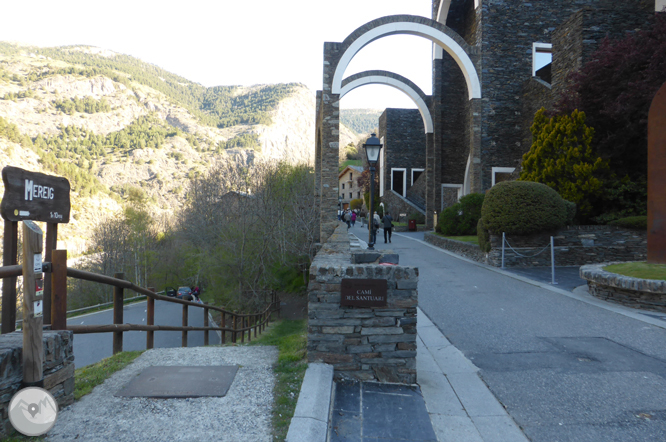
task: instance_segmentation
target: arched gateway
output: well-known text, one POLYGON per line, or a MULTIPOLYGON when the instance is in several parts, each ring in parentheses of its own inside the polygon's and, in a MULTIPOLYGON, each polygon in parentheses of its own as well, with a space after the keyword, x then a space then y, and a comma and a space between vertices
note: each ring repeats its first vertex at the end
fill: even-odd
MULTIPOLYGON (((325 42, 324 50, 323 89, 317 92, 317 134, 315 163, 316 185, 315 192, 319 203, 320 221, 320 241, 325 241, 335 229, 337 222, 336 212, 338 193, 339 120, 340 112, 339 103, 345 87, 354 81, 361 82, 360 78, 344 83, 343 78, 345 70, 353 58, 363 47, 380 38, 397 34, 416 35, 430 40, 451 55, 461 69, 467 85, 468 98, 472 101, 473 115, 480 115, 481 87, 473 58, 476 58, 476 48, 470 46, 456 33, 444 25, 428 18, 408 15, 397 15, 384 17, 371 21, 360 27, 352 33, 341 43, 325 42)), ((432 213, 442 200, 438 190, 441 178, 439 153, 435 150, 433 133, 438 128, 433 120, 433 132, 426 131, 426 219, 428 224, 432 224, 432 213)), ((475 117, 471 127, 470 148, 470 155, 473 159, 474 170, 470 171, 470 181, 472 191, 476 190, 478 179, 478 163, 480 140, 480 121, 475 117)), ((398 82, 386 80, 392 85, 397 86, 398 82)))

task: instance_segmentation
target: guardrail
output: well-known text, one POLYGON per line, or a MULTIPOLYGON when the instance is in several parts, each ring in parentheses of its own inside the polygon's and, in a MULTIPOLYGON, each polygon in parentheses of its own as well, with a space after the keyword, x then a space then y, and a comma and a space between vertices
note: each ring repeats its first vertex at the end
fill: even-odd
MULTIPOLYGON (((51 273, 52 283, 51 317, 53 330, 71 330, 74 334, 95 333, 113 333, 113 354, 121 352, 123 345, 123 333, 127 331, 147 331, 146 349, 154 348, 154 331, 182 331, 181 345, 187 347, 187 332, 192 331, 204 331, 204 345, 209 345, 209 331, 220 331, 222 344, 226 343, 227 333, 232 343, 240 342, 245 343, 245 335, 250 343, 253 332, 255 338, 263 331, 270 322, 272 313, 276 312, 280 316, 280 300, 275 291, 265 291, 266 308, 256 313, 241 313, 206 304, 202 304, 166 296, 156 293, 153 288, 140 287, 124 279, 124 273, 117 273, 112 277, 67 267, 67 250, 54 250, 52 254, 52 262, 43 264, 44 272, 51 273), (114 301, 106 305, 113 305, 113 324, 101 325, 67 325, 66 303, 67 299, 67 277, 114 286, 114 301), (146 324, 123 324, 124 289, 131 290, 147 298, 147 313, 146 324), (156 299, 183 305, 182 326, 154 325, 155 303, 156 299), (190 306, 203 309, 204 327, 188 326, 188 310, 190 306), (221 313, 221 322, 219 327, 209 327, 209 310, 221 313)), ((21 265, 0 267, 0 278, 8 278, 22 276, 23 272, 21 265)), ((98 308, 101 306, 88 307, 84 309, 98 308)))

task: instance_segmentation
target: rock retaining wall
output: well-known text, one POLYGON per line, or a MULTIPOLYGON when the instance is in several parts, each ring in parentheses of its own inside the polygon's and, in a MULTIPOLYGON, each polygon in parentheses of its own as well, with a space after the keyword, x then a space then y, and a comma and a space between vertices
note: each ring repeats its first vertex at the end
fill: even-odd
POLYGON ((615 302, 634 308, 644 308, 666 312, 666 281, 640 279, 621 275, 606 271, 602 268, 612 263, 581 266, 580 276, 588 281, 589 293, 598 298, 615 302))
POLYGON ((310 268, 310 281, 308 287, 308 358, 310 362, 324 362, 333 365, 335 379, 374 380, 410 384, 416 383, 416 320, 418 268, 395 265, 379 265, 381 261, 397 261, 397 255, 385 251, 372 253, 351 248, 346 227, 339 227, 324 245, 315 258, 310 268), (368 308, 341 306, 341 283, 343 278, 366 279, 386 279, 388 284, 387 306, 368 308))
MULTIPOLYGON (((71 331, 54 331, 44 330, 43 335, 44 359, 43 368, 44 388, 50 391, 57 401, 60 409, 74 402, 74 374, 73 335, 71 331)), ((21 331, 17 331, 0 336, 0 371, 2 375, 0 382, 0 410, 2 414, 2 421, 0 425, 0 436, 4 437, 15 432, 8 418, 8 406, 14 394, 20 389, 23 376, 22 358, 23 336, 21 331)))
POLYGON ((423 239, 428 243, 478 262, 487 263, 487 254, 481 250, 477 244, 460 241, 442 237, 432 232, 426 232, 423 239))
MULTIPOLYGON (((645 260, 647 256, 647 232, 626 229, 613 226, 571 226, 556 232, 525 236, 507 236, 507 241, 514 250, 505 245, 505 267, 551 266, 551 254, 549 246, 550 236, 554 237, 555 266, 572 266, 617 261, 636 261, 645 260), (520 254, 528 257, 519 257, 516 252, 520 254), (542 250, 539 255, 530 257, 542 250)), ((502 256, 502 235, 491 235, 491 244, 492 248, 488 255, 488 264, 501 268, 502 256)))

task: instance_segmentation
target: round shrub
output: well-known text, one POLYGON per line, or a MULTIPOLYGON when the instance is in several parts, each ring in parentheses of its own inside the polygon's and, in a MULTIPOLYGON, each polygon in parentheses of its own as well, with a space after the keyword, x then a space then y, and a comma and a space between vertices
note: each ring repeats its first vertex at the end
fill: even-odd
POLYGON ((610 225, 632 229, 647 231, 647 216, 632 216, 615 220, 608 223, 610 225))
POLYGON ((478 243, 481 250, 486 253, 490 252, 491 248, 490 237, 490 233, 485 227, 483 223, 483 218, 479 218, 477 225, 477 231, 478 243))
POLYGON ((478 221, 481 216, 481 209, 485 195, 476 193, 467 195, 461 198, 459 202, 449 207, 442 212, 438 218, 438 224, 436 230, 444 235, 451 236, 475 235, 478 221))
POLYGON ((482 215, 484 226, 493 234, 527 235, 540 232, 554 230, 565 225, 567 218, 567 205, 557 192, 544 184, 525 181, 499 182, 487 192, 482 209, 482 215))
POLYGON ((571 201, 565 200, 564 201, 567 211, 566 225, 573 225, 576 213, 576 203, 571 201))

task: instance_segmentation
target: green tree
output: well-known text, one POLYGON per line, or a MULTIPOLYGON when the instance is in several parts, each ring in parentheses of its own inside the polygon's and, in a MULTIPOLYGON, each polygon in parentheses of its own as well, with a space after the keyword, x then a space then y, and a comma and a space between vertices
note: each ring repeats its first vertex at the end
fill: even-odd
POLYGON ((523 156, 522 169, 519 180, 543 183, 557 191, 563 199, 577 203, 579 217, 584 221, 593 214, 594 206, 602 191, 605 176, 609 170, 608 163, 596 155, 591 146, 595 130, 585 124, 585 113, 574 110, 570 115, 566 114, 548 118, 543 108, 536 113, 532 127, 533 141, 531 149, 523 156))

